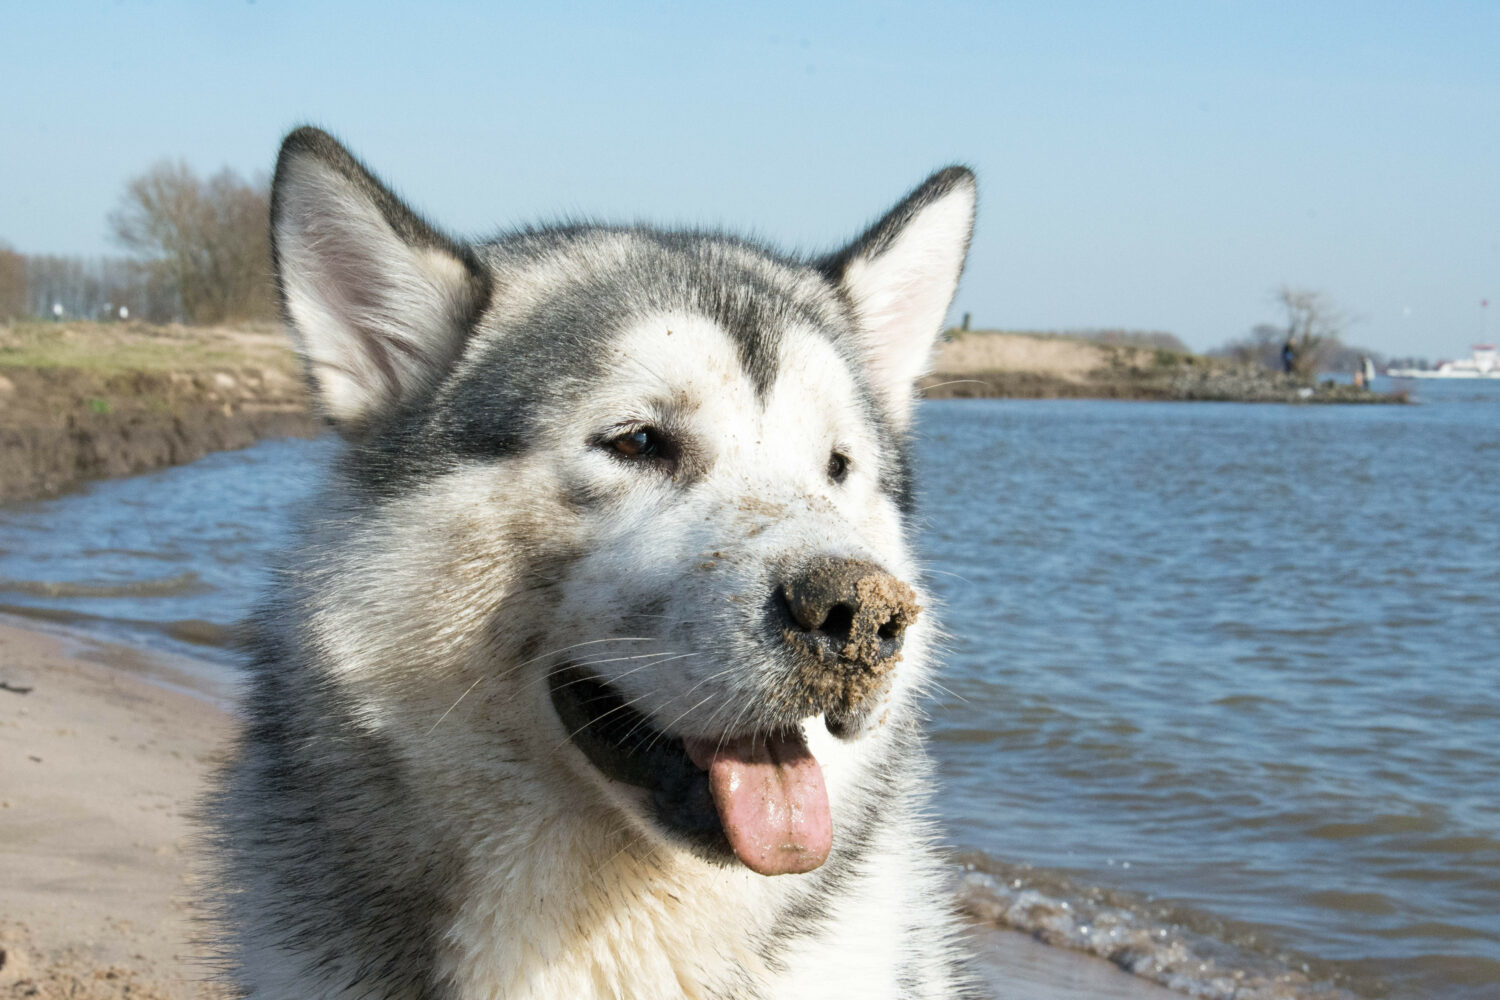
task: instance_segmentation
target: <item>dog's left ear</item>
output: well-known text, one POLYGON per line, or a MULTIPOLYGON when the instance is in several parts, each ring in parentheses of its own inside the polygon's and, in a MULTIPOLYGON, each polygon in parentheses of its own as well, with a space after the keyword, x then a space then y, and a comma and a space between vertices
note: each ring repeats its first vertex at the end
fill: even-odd
POLYGON ((955 293, 972 233, 976 199, 975 176, 966 167, 952 166, 935 173, 870 229, 842 251, 821 262, 821 268, 849 298, 859 319, 861 343, 873 386, 881 396, 888 413, 902 427, 910 421, 915 380, 926 371, 936 339, 955 293))

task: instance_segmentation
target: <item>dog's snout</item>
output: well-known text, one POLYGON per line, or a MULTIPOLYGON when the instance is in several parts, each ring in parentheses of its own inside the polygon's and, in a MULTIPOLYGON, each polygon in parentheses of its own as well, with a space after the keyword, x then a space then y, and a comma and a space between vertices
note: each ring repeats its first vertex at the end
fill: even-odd
POLYGON ((822 557, 812 560, 780 586, 779 594, 789 618, 786 639, 821 662, 883 674, 898 658, 903 634, 920 610, 911 587, 872 563, 847 558, 822 557))

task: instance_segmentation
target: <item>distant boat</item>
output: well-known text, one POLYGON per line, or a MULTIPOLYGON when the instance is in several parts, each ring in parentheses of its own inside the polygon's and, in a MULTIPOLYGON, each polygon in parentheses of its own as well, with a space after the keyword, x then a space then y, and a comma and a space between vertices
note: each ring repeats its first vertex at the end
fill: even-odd
POLYGON ((1388 368, 1385 374, 1390 377, 1428 379, 1500 379, 1500 354, 1494 344, 1478 344, 1473 347, 1472 358, 1453 361, 1442 361, 1435 369, 1388 368))

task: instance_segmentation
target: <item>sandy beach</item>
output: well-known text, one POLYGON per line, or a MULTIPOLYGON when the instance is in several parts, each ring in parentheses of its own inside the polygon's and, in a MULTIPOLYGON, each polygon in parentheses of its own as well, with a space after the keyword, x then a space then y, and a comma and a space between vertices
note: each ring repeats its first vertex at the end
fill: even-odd
POLYGON ((190 816, 211 764, 231 730, 230 718, 205 696, 167 687, 189 681, 153 658, 126 649, 0 624, 0 867, 0 995, 89 998, 125 997, 169 1000, 217 995, 206 984, 210 971, 194 944, 199 892, 191 875, 196 832, 190 816))
MULTIPOLYGON (((0 871, 0 997, 35 997, 44 1000, 178 1000, 229 995, 211 982, 212 966, 205 956, 195 806, 234 726, 232 714, 220 707, 229 692, 210 690, 192 673, 148 653, 67 633, 36 630, 14 620, 0 621, 0 871)), ((997 1000, 1168 1000, 1175 995, 1093 958, 1042 945, 1018 933, 979 930, 981 967, 997 1000)))

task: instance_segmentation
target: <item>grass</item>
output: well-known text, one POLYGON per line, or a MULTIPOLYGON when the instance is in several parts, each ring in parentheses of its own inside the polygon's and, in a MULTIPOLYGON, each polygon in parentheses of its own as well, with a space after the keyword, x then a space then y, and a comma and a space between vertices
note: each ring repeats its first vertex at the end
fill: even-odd
POLYGON ((967 331, 957 327, 949 327, 942 332, 942 339, 948 341, 971 336, 980 337, 994 335, 1020 337, 1047 340, 1064 340, 1085 343, 1098 343, 1083 336, 1066 332, 1054 331, 989 328, 973 328, 967 331))
POLYGON ((25 322, 0 325, 0 367, 73 368, 108 374, 124 372, 236 368, 246 366, 294 371, 297 365, 284 335, 273 326, 215 327, 153 326, 141 323, 25 322))

